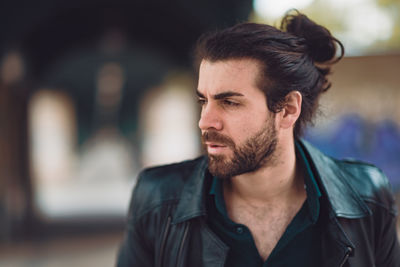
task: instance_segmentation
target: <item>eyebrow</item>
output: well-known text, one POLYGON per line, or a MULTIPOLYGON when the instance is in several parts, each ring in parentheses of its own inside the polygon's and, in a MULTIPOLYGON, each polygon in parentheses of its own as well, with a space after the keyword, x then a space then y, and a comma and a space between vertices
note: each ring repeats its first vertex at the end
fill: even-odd
MULTIPOLYGON (((224 92, 211 96, 214 98, 212 99, 218 100, 234 96, 244 96, 243 94, 231 91, 226 91, 228 92, 224 92)), ((205 98, 205 96, 197 90, 196 89, 196 93, 198 97, 205 98)))

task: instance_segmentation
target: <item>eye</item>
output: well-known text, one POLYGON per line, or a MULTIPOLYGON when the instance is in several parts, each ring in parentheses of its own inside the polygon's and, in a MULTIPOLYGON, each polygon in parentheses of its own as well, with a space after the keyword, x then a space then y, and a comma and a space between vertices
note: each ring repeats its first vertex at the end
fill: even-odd
POLYGON ((240 104, 231 100, 225 99, 224 101, 223 99, 223 104, 229 106, 239 106, 240 104))
POLYGON ((202 105, 206 104, 206 99, 202 98, 198 98, 197 101, 200 106, 204 106, 202 105))

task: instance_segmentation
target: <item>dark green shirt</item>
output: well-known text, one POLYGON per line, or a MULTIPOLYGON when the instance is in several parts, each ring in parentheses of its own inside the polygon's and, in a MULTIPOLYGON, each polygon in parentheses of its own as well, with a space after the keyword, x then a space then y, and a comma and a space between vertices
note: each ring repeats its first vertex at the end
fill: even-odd
POLYGON ((298 160, 305 167, 306 173, 304 181, 307 194, 307 199, 299 211, 290 223, 275 247, 265 262, 261 258, 255 245, 255 243, 250 231, 245 225, 235 223, 228 217, 223 196, 222 181, 214 176, 209 194, 208 205, 208 223, 210 227, 230 249, 228 253, 225 265, 227 267, 287 267, 291 266, 300 267, 315 267, 320 266, 320 232, 318 224, 318 220, 320 211, 320 204, 319 200, 321 194, 308 161, 301 147, 296 142, 296 155, 298 160))

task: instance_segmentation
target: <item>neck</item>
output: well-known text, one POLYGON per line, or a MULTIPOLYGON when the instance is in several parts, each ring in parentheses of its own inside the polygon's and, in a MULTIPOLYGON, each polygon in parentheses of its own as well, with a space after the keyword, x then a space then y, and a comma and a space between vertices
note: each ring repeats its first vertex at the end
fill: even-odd
POLYGON ((224 195, 229 198, 232 197, 238 198, 244 201, 254 203, 262 203, 264 204, 268 202, 283 201, 296 199, 299 195, 304 193, 304 184, 302 175, 296 160, 294 140, 292 138, 291 141, 283 146, 278 146, 275 155, 276 159, 271 166, 268 165, 254 172, 236 176, 224 182, 224 195))

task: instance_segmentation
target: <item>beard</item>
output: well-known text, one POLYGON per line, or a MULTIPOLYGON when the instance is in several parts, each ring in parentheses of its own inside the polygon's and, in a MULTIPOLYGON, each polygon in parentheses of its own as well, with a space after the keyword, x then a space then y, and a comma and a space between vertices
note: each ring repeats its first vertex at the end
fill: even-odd
POLYGON ((208 169, 212 175, 223 179, 228 178, 242 174, 256 171, 265 166, 270 166, 274 164, 276 147, 277 145, 277 135, 274 122, 272 121, 255 134, 247 139, 242 145, 236 145, 232 139, 215 131, 207 131, 202 134, 202 139, 203 145, 206 141, 217 142, 226 146, 232 150, 232 155, 231 157, 224 155, 214 155, 208 154, 208 169))

